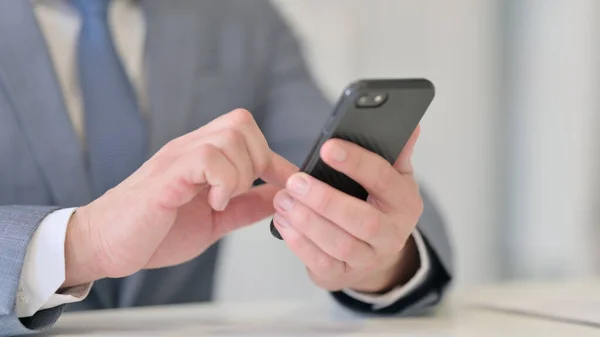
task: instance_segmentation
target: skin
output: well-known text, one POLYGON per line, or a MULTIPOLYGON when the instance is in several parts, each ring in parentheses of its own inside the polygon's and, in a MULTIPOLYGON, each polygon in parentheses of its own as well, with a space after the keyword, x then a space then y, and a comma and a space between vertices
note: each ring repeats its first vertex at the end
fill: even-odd
POLYGON ((378 292, 403 283, 413 275, 418 267, 418 256, 410 235, 420 215, 422 204, 410 165, 410 157, 418 132, 412 137, 394 168, 381 158, 361 148, 339 140, 331 140, 322 147, 321 155, 327 163, 363 184, 371 194, 367 202, 356 200, 299 172, 298 168, 271 150, 250 113, 246 110, 238 109, 220 117, 205 126, 171 141, 123 182, 89 204, 78 208, 70 220, 65 243, 66 279, 62 287, 78 285, 107 277, 124 277, 143 269, 158 268, 180 264, 196 257, 222 237, 232 231, 252 224, 271 215, 277 210, 275 222, 289 247, 305 264, 310 276, 318 286, 330 290, 348 288, 366 292, 378 292), (267 184, 253 188, 252 183, 259 177, 267 184))
POLYGON ((277 194, 274 202, 277 212, 274 218, 276 226, 292 251, 304 261, 311 279, 319 286, 332 291, 349 288, 364 292, 381 292, 408 281, 419 267, 416 246, 411 235, 422 212, 423 206, 418 186, 413 176, 411 157, 420 129, 418 127, 393 166, 381 157, 352 143, 336 139, 326 142, 321 149, 321 158, 330 166, 354 179, 370 193, 366 202, 342 193, 304 173, 296 173, 287 180, 286 189, 277 194))

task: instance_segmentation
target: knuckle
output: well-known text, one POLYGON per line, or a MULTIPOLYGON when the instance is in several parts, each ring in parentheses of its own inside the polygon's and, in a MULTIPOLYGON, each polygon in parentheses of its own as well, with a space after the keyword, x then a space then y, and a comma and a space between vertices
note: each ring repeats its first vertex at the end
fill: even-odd
POLYGON ((358 229, 362 228, 363 226, 364 221, 363 219, 365 215, 363 214, 365 213, 363 207, 358 207, 355 205, 346 205, 344 208, 344 213, 346 217, 346 223, 354 225, 358 227, 358 229))
POLYGON ((326 273, 330 273, 334 267, 334 263, 333 259, 328 256, 324 254, 319 254, 315 259, 315 267, 318 272, 321 273, 325 274, 326 273))
POLYGON ((354 239, 348 238, 344 238, 339 240, 335 248, 338 256, 340 260, 348 262, 351 258, 355 250, 356 246, 354 239))
POLYGON ((163 152, 170 153, 171 153, 175 151, 181 147, 181 143, 182 143, 181 139, 182 137, 171 140, 172 141, 167 142, 161 149, 160 152, 165 153, 163 152))
POLYGON ((321 288, 331 292, 336 292, 341 291, 344 287, 339 285, 339 282, 336 280, 324 280, 311 278, 315 284, 321 288))
POLYGON ((310 229, 309 227, 313 221, 312 216, 306 208, 302 207, 294 207, 294 209, 290 211, 290 220, 291 224, 301 231, 305 232, 310 229))
POLYGON ((360 224, 366 240, 372 240, 380 234, 383 223, 381 216, 376 210, 371 210, 364 213, 362 217, 359 217, 361 223, 360 224))
POLYGON ((323 275, 318 274, 314 271, 308 267, 306 268, 310 279, 318 286, 329 291, 335 291, 343 289, 341 288, 343 287, 338 287, 335 281, 323 275))
POLYGON ((385 191, 390 188, 390 186, 394 177, 396 173, 396 171, 387 165, 386 164, 377 176, 376 174, 376 179, 374 184, 373 187, 376 192, 381 192, 385 191))
POLYGON ((320 219, 318 217, 313 211, 308 208, 304 206, 296 205, 293 209, 288 212, 289 216, 289 221, 291 225, 304 235, 310 234, 315 232, 316 226, 320 223, 320 219))
POLYGON ((327 213, 333 206, 333 201, 332 203, 333 195, 333 194, 331 190, 326 188, 323 189, 316 186, 315 185, 315 190, 319 191, 320 189, 320 192, 316 192, 320 194, 320 195, 317 199, 318 201, 317 206, 318 210, 322 213, 327 213))
POLYGON ((217 151, 215 147, 213 145, 209 144, 203 144, 199 146, 198 146, 194 154, 198 159, 199 160, 205 163, 211 161, 215 156, 217 151))
POLYGON ((300 236, 294 235, 296 236, 291 236, 286 238, 286 241, 291 250, 296 252, 300 252, 304 251, 305 243, 301 236, 300 236))
POLYGON ((244 139, 243 135, 239 130, 235 129, 228 129, 223 131, 222 136, 225 141, 227 145, 241 145, 244 143, 244 139))
POLYGON ((260 175, 264 173, 268 168, 270 164, 270 160, 269 156, 265 153, 260 155, 255 159, 253 164, 255 175, 260 175))
POLYGON ((244 109, 236 109, 230 112, 230 117, 234 125, 244 126, 247 125, 251 125, 255 124, 255 121, 253 116, 248 110, 244 109))

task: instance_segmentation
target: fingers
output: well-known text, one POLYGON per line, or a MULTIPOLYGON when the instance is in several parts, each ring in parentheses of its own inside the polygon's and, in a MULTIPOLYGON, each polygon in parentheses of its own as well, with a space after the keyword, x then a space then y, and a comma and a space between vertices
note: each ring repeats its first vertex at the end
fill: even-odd
POLYGON ((399 173, 406 175, 413 175, 412 157, 416 143, 420 134, 420 125, 418 125, 405 146, 399 157, 395 163, 394 166, 399 173))
POLYGON ((299 171, 298 167, 291 163, 287 160, 279 155, 273 152, 270 163, 260 177, 263 180, 268 183, 272 184, 281 188, 285 187, 286 183, 290 176, 299 171))
POLYGON ((236 186, 237 188, 239 174, 230 160, 218 149, 209 145, 202 147, 198 150, 187 156, 192 167, 198 167, 198 169, 192 169, 190 178, 190 182, 197 184, 209 184, 208 202, 213 209, 219 211, 224 210, 229 201, 233 196, 236 186))
POLYGON ((267 169, 271 161, 272 153, 264 136, 250 112, 244 109, 237 109, 219 117, 212 121, 200 130, 195 136, 201 139, 206 133, 219 132, 226 130, 235 130, 240 132, 243 136, 251 158, 253 166, 253 177, 256 179, 267 169))
POLYGON ((298 231, 304 235, 325 253, 329 255, 337 260, 342 261, 353 267, 360 267, 368 265, 375 256, 373 249, 365 242, 356 238, 330 221, 321 216, 300 202, 296 202, 287 192, 281 191, 275 198, 274 203, 279 218, 280 224, 285 225, 284 231, 291 227, 298 231))
POLYGON ((396 277, 405 245, 421 214, 422 204, 417 185, 412 175, 410 160, 419 132, 417 128, 394 165, 380 156, 354 144, 340 140, 328 140, 321 149, 321 157, 328 165, 355 180, 369 192, 369 199, 364 201, 346 194, 303 172, 292 174, 286 184, 286 190, 278 193, 274 200, 275 210, 274 223, 291 250, 307 265, 311 279, 321 287, 332 290, 355 286, 376 291, 396 284, 396 277))
MULTIPOLYGON (((252 183, 255 179, 260 178, 267 182, 281 187, 285 186, 285 182, 290 175, 298 171, 297 167, 279 155, 271 151, 264 136, 255 121, 251 113, 243 109, 237 109, 214 120, 203 128, 195 137, 202 140, 206 137, 206 133, 217 134, 223 134, 228 137, 222 137, 226 140, 238 140, 238 136, 242 135, 244 144, 250 157, 252 171, 252 183)), ((230 141, 226 141, 216 146, 222 148, 228 145, 230 141)))
POLYGON ((273 220, 275 226, 281 234, 288 247, 302 260, 311 275, 319 275, 318 279, 314 280, 322 287, 332 290, 333 282, 327 280, 338 280, 340 276, 346 272, 346 266, 344 262, 337 260, 324 252, 307 237, 292 227, 287 225, 283 219, 277 213, 273 220))
POLYGON ((237 184, 234 190, 233 197, 246 192, 251 187, 254 180, 254 170, 251 156, 245 142, 245 137, 241 132, 234 129, 226 129, 207 135, 201 139, 196 140, 188 145, 190 151, 193 153, 195 147, 201 147, 206 144, 210 144, 220 150, 235 167, 237 175, 237 184))
POLYGON ((203 146, 199 146, 177 160, 164 175, 162 181, 162 188, 159 196, 164 206, 175 208, 179 207, 192 200, 200 190, 207 187, 209 188, 208 201, 211 207, 216 210, 223 210, 227 205, 233 194, 238 183, 238 173, 233 163, 225 156, 221 150, 210 144, 204 144, 203 146))
POLYGON ((273 198, 280 189, 279 187, 268 184, 252 188, 247 192, 232 199, 227 207, 227 212, 218 212, 214 214, 215 227, 218 232, 215 236, 220 237, 232 231, 261 220, 273 214, 273 198))
POLYGON ((177 183, 167 187, 168 192, 162 194, 173 198, 171 203, 179 205, 191 199, 205 183, 210 189, 208 196, 211 207, 216 210, 223 210, 231 198, 245 193, 256 179, 260 177, 267 182, 283 188, 288 177, 298 170, 293 164, 271 151, 262 133, 250 113, 246 110, 238 109, 220 117, 203 127, 195 131, 170 142, 157 155, 158 159, 152 158, 155 163, 153 170, 148 170, 147 174, 158 172, 161 176, 166 171, 173 172, 169 178, 176 182, 186 182, 193 185, 184 187, 177 183))
POLYGON ((341 192, 322 182, 304 173, 297 173, 288 180, 286 190, 295 201, 294 208, 299 203, 304 205, 358 239, 367 243, 372 247, 385 250, 395 248, 397 235, 393 226, 387 225, 388 221, 385 215, 370 204, 341 192))
POLYGON ((403 175, 386 160, 382 157, 355 144, 338 139, 333 139, 326 142, 321 149, 321 156, 326 163, 336 170, 345 174, 357 182, 366 189, 371 197, 388 205, 397 205, 403 202, 404 195, 397 191, 405 191, 411 194, 417 187, 411 174, 407 174, 413 170, 407 168, 406 162, 412 150, 407 147, 399 165, 403 167, 405 174, 403 175))

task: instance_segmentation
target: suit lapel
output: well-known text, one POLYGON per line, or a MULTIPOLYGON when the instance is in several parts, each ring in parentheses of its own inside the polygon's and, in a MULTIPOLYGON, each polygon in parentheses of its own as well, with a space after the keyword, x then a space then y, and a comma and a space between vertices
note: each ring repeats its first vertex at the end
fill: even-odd
MULTIPOLYGON (((1 0, 0 5, 0 90, 5 90, 42 173, 57 204, 61 206, 79 206, 92 200, 85 160, 85 153, 68 117, 64 100, 43 35, 37 23, 30 1, 18 0, 1 0)), ((153 152, 188 128, 186 124, 191 113, 201 113, 194 105, 198 76, 215 72, 219 65, 218 41, 216 15, 218 8, 213 1, 185 2, 179 6, 163 0, 139 0, 146 19, 145 69, 150 121, 150 147, 153 152)), ((138 302, 146 270, 126 278, 117 280, 101 280, 95 283, 94 292, 103 307, 130 306, 138 302), (117 298, 113 297, 115 287, 119 288, 117 298)))
POLYGON ((64 206, 78 206, 90 200, 90 194, 81 144, 71 125, 44 38, 35 18, 30 1, 14 0, 2 0, 0 4, 0 90, 4 90, 12 106, 18 120, 57 205, 64 206))
MULTIPOLYGON (((48 185, 56 205, 67 207, 84 205, 92 199, 85 163, 85 157, 81 143, 75 132, 69 119, 64 101, 44 37, 36 21, 30 1, 14 0, 1 0, 0 5, 0 90, 4 90, 10 102, 38 165, 48 185)), ((113 296, 108 295, 114 292, 114 287, 109 287, 110 283, 102 280, 94 284, 94 295, 103 307, 114 307, 113 296)))
MULTIPOLYGON (((146 24, 144 73, 146 78, 145 84, 148 95, 148 105, 150 120, 150 149, 152 154, 173 138, 181 135, 187 128, 188 115, 192 113, 201 113, 194 108, 195 85, 198 81, 198 75, 218 66, 218 54, 216 53, 217 35, 210 33, 215 31, 214 15, 217 8, 212 1, 193 1, 176 4, 162 0, 141 0, 140 4, 146 24), (190 11, 190 6, 197 8, 190 11)), ((144 280, 148 276, 148 271, 143 270, 120 281, 118 303, 119 307, 130 307, 139 301, 144 280)))

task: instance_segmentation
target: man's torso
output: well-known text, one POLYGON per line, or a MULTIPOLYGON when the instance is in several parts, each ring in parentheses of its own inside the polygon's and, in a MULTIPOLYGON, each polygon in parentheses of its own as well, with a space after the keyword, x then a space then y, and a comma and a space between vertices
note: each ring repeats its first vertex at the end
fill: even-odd
MULTIPOLYGON (((260 125, 260 107, 264 94, 264 78, 268 63, 268 50, 266 25, 255 24, 261 20, 260 7, 245 1, 143 0, 138 3, 143 11, 146 31, 143 69, 146 115, 150 123, 150 155, 170 140, 202 126, 214 118, 235 108, 243 107, 255 112, 260 125)), ((0 205, 54 205, 62 207, 79 206, 91 201, 85 162, 85 147, 76 131, 57 78, 51 54, 47 50, 45 38, 29 5, 23 0, 7 0, 0 5, 0 129, 0 205)), ((183 265, 166 269, 145 271, 126 282, 117 282, 117 289, 112 280, 98 281, 87 300, 71 306, 70 310, 93 309, 115 306, 124 292, 129 294, 131 305, 146 305, 210 300, 217 250, 216 245, 200 257, 183 265)))

